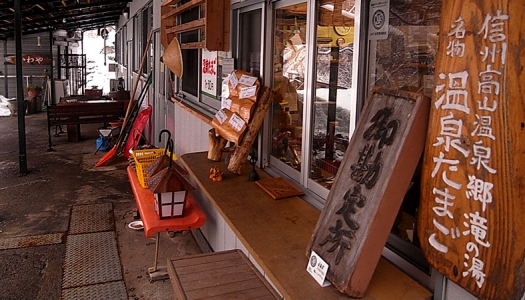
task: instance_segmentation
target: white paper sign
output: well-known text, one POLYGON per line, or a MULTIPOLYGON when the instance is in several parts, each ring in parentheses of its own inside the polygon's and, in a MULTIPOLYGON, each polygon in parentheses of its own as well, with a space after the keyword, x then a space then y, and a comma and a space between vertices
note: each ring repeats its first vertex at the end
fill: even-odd
POLYGON ((202 93, 212 97, 216 98, 217 94, 217 51, 208 51, 204 48, 202 51, 202 68, 201 89, 202 93))
POLYGON ((228 117, 226 113, 221 109, 222 110, 219 110, 215 116, 219 122, 221 124, 222 124, 226 121, 228 117))
POLYGON ((225 98, 228 98, 230 94, 230 89, 228 84, 229 80, 229 77, 227 77, 222 80, 222 91, 221 96, 225 98))
POLYGON ((309 262, 307 268, 307 270, 314 279, 323 287, 329 286, 331 284, 327 279, 326 281, 326 276, 329 266, 315 251, 312 251, 309 262))
POLYGON ((230 84, 231 84, 233 89, 237 89, 236 88, 238 84, 238 79, 235 73, 236 72, 232 72, 230 76, 230 84))
POLYGON ((222 77, 226 77, 234 71, 234 59, 232 58, 223 58, 222 61, 222 77))
POLYGON ((257 79, 256 77, 246 75, 242 75, 239 80, 239 83, 249 86, 253 86, 257 79))
POLYGON ((232 126, 237 132, 241 131, 244 125, 245 125, 245 121, 240 117, 236 114, 233 114, 229 122, 232 126))
POLYGON ((388 35, 389 21, 389 0, 371 0, 370 4, 369 27, 369 40, 378 40, 387 39, 388 35))
POLYGON ((229 110, 231 109, 232 101, 231 99, 227 98, 223 98, 221 102, 221 109, 224 108, 228 109, 229 110))
POLYGON ((252 97, 253 96, 256 94, 257 86, 249 86, 251 87, 242 88, 240 92, 239 99, 248 98, 252 97))

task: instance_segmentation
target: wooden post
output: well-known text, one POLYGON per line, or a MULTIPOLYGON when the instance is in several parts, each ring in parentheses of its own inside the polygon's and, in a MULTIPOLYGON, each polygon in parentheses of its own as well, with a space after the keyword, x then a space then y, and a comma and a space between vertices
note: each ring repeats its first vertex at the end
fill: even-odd
POLYGON ((523 84, 525 80, 525 25, 525 7, 522 0, 489 0, 485 1, 469 0, 461 1, 443 0, 439 35, 439 49, 436 59, 435 79, 436 83, 422 171, 421 202, 418 226, 419 239, 426 258, 433 268, 480 299, 522 299, 525 292, 525 239, 524 233, 525 197, 525 90, 523 84))
POLYGON ((236 148, 232 156, 228 165, 228 170, 236 174, 240 175, 243 166, 247 159, 249 153, 264 119, 269 107, 270 107, 272 101, 273 91, 269 88, 265 86, 262 86, 261 91, 261 96, 256 105, 255 111, 252 118, 247 126, 247 128, 240 144, 236 148))
POLYGON ((210 129, 208 133, 209 141, 209 148, 207 157, 209 160, 216 161, 220 161, 225 147, 228 141, 219 135, 217 135, 215 129, 213 128, 211 129, 210 129))

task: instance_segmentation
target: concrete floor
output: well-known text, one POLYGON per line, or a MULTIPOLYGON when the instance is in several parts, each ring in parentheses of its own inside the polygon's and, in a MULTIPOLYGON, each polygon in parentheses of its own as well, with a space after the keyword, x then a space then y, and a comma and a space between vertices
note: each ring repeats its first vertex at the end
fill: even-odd
MULTIPOLYGON (((81 125, 83 141, 76 143, 67 143, 67 134, 52 138, 54 151, 47 152, 48 144, 46 112, 25 116, 28 175, 19 176, 18 117, 0 117, 0 299, 60 299, 65 247, 72 206, 112 202, 118 248, 128 299, 173 299, 173 290, 169 280, 150 283, 146 270, 154 265, 155 240, 145 237, 143 232, 131 230, 126 226, 135 218, 136 206, 126 174, 127 161, 122 158, 115 160, 108 166, 94 168, 95 164, 106 152, 99 152, 95 155, 98 125, 81 125), (42 238, 51 235, 61 237, 52 241, 42 243, 42 238), (23 242, 12 243, 22 238, 23 242)), ((190 233, 162 233, 159 254, 159 265, 165 265, 166 258, 201 253, 200 249, 190 233)))

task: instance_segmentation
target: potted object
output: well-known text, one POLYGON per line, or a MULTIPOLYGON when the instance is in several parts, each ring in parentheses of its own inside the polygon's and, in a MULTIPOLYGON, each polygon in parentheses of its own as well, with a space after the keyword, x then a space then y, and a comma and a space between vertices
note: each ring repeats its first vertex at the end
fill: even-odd
POLYGON ((31 84, 30 84, 25 88, 28 98, 34 98, 38 96, 41 90, 42 89, 38 86, 31 84))

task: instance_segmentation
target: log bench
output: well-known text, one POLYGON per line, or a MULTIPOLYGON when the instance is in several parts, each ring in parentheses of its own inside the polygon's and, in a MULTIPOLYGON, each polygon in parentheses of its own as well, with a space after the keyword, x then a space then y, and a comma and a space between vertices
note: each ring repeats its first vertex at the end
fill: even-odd
POLYGON ((65 125, 67 126, 68 142, 77 142, 80 138, 80 124, 87 124, 100 123, 105 124, 112 121, 118 121, 125 113, 125 102, 121 102, 109 100, 98 100, 96 101, 82 101, 70 103, 61 103, 57 105, 47 107, 48 132, 49 140, 49 150, 52 150, 51 135, 51 127, 65 125))

